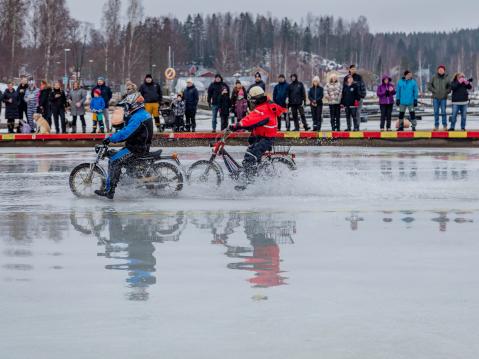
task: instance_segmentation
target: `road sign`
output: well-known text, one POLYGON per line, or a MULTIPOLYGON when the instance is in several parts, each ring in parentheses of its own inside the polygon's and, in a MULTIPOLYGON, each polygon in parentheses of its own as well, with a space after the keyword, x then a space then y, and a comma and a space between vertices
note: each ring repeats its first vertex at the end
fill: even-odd
POLYGON ((176 70, 173 68, 167 68, 165 71, 165 78, 168 80, 173 80, 176 76, 176 70))

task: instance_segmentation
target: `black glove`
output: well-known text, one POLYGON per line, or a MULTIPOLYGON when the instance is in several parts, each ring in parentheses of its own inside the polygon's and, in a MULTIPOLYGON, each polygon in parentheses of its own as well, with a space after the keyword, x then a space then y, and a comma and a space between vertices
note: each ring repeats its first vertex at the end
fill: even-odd
POLYGON ((414 104, 413 102, 414 107, 417 107, 418 105, 418 100, 414 100, 414 104))
POLYGON ((108 138, 105 138, 102 142, 104 146, 108 146, 111 142, 110 137, 106 137, 108 138))
POLYGON ((400 101, 398 98, 396 101, 396 105, 399 106, 400 106, 400 101))
POLYGON ((472 78, 468 79, 468 82, 473 82, 474 80, 475 79, 472 78))
POLYGON ((239 124, 231 124, 230 126, 229 124, 228 130, 232 132, 238 131, 241 128, 239 124))

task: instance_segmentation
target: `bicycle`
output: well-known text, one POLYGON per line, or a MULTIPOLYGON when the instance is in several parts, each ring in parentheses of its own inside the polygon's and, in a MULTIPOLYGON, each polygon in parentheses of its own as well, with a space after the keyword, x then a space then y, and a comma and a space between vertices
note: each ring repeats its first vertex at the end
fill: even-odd
MULTIPOLYGON (((218 157, 222 158, 230 178, 234 181, 239 181, 242 177, 244 169, 228 152, 225 148, 227 139, 230 137, 231 131, 226 130, 221 138, 213 145, 213 152, 208 160, 201 160, 194 163, 190 166, 187 172, 187 181, 190 185, 199 184, 210 186, 220 186, 224 180, 225 176, 222 167, 217 160, 218 157)), ((272 149, 264 154, 258 164, 255 173, 255 177, 265 178, 280 177, 286 172, 296 171, 297 167, 295 161, 295 154, 290 153, 290 147, 273 146, 272 149)))
MULTIPOLYGON (((134 186, 134 188, 142 188, 147 190, 153 195, 175 195, 183 189, 183 175, 180 169, 181 165, 177 155, 163 156, 161 150, 158 151, 139 156, 125 166, 122 170, 122 174, 125 174, 127 178, 121 182, 126 182, 134 186)), ((107 172, 99 165, 101 160, 112 157, 117 151, 109 148, 107 145, 96 145, 95 150, 97 155, 95 161, 91 163, 83 163, 75 167, 72 171, 69 178, 70 189, 75 196, 82 198, 95 196, 94 191, 104 189, 106 185, 107 172)))

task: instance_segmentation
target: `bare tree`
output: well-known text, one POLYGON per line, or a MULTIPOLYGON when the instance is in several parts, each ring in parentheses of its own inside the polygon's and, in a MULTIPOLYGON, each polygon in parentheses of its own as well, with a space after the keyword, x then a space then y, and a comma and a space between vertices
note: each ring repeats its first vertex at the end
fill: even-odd
POLYGON ((120 32, 121 28, 120 17, 120 12, 122 3, 121 0, 107 0, 104 6, 103 11, 102 26, 104 34, 104 66, 105 76, 109 77, 111 71, 117 70, 117 58, 116 50, 118 47, 120 40, 120 32))

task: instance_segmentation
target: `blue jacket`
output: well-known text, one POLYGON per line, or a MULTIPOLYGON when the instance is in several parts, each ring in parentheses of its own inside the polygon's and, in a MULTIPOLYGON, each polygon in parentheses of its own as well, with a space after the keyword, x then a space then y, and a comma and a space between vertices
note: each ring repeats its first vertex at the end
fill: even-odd
POLYGON ((183 93, 183 95, 185 103, 186 111, 191 112, 196 112, 199 100, 199 96, 198 91, 194 85, 190 87, 186 87, 183 93))
POLYGON ((110 141, 114 143, 122 142, 126 141, 126 146, 132 153, 141 154, 149 152, 152 140, 153 132, 153 121, 151 115, 144 109, 139 109, 127 120, 123 129, 115 133, 110 136, 110 141))
POLYGON ((274 87, 273 94, 273 102, 283 107, 286 107, 286 100, 288 96, 288 89, 289 85, 286 81, 283 83, 279 83, 274 87))
POLYGON ((102 112, 105 108, 105 103, 104 99, 100 96, 101 97, 94 97, 91 99, 90 106, 90 110, 94 112, 102 112))
POLYGON ((407 80, 403 77, 397 84, 396 95, 396 99, 400 101, 400 105, 410 106, 414 104, 414 101, 418 99, 418 87, 415 79, 407 80))

